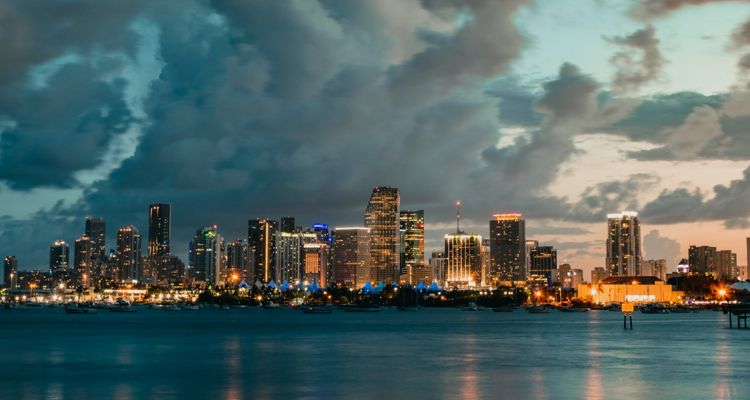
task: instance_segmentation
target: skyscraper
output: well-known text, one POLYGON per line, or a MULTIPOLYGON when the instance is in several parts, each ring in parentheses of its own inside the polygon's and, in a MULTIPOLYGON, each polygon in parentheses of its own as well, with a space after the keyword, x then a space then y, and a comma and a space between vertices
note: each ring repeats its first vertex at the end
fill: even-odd
POLYGON ((481 281, 482 263, 482 239, 481 235, 473 234, 467 234, 463 232, 457 232, 444 235, 445 254, 447 267, 446 285, 462 287, 478 285, 481 281))
POLYGON ((266 219, 250 219, 248 222, 248 245, 254 255, 254 263, 251 267, 253 275, 253 280, 258 279, 266 283, 275 277, 275 258, 276 252, 275 235, 278 230, 278 221, 266 219))
POLYGON ((373 190, 364 215, 364 226, 370 229, 370 249, 371 255, 370 260, 371 266, 370 279, 387 283, 398 282, 400 278, 400 251, 399 247, 400 237, 399 210, 400 202, 399 189, 390 187, 377 187, 373 190))
POLYGON ((317 243, 317 234, 310 232, 277 232, 275 239, 276 246, 275 269, 275 274, 274 279, 278 282, 283 282, 285 281, 293 283, 303 279, 305 257, 304 252, 305 244, 317 243))
POLYGON ((303 279, 309 282, 317 281, 319 286, 324 288, 328 286, 332 278, 329 262, 330 256, 330 249, 327 242, 319 242, 317 243, 310 243, 304 244, 304 270, 303 279))
POLYGON ((170 204, 151 204, 149 207, 149 226, 148 249, 148 256, 151 261, 158 263, 160 258, 171 254, 170 242, 171 234, 171 208, 170 204))
POLYGON ((319 242, 325 242, 331 245, 331 237, 328 224, 318 223, 313 225, 313 232, 317 234, 319 242))
POLYGON ((640 225, 637 212, 631 211, 624 211, 620 213, 608 214, 608 235, 606 245, 606 266, 611 276, 637 276, 641 274, 642 259, 641 254, 640 225))
POLYGON ((342 227, 333 229, 333 278, 336 284, 351 287, 361 287, 371 279, 370 258, 372 253, 370 248, 371 240, 371 229, 362 227, 342 227))
POLYGON ((429 260, 429 264, 433 281, 440 285, 444 285, 446 281, 447 273, 447 261, 443 252, 432 252, 429 260))
POLYGON ((218 232, 217 225, 209 226, 197 230, 190 244, 189 261, 191 272, 196 282, 200 282, 208 285, 219 286, 225 283, 225 275, 223 270, 222 239, 218 232))
POLYGON ((75 241, 74 246, 74 265, 75 281, 77 286, 90 287, 94 281, 92 278, 92 274, 94 271, 94 264, 95 260, 93 256, 94 248, 94 243, 88 236, 84 235, 75 241))
POLYGON ((234 241, 228 242, 226 248, 226 265, 227 275, 235 286, 242 280, 249 281, 252 279, 250 274, 249 267, 252 257, 248 246, 246 240, 241 239, 237 239, 234 241))
POLYGON ((642 263, 642 267, 641 276, 653 276, 658 278, 663 281, 666 281, 666 273, 667 261, 664 259, 658 259, 654 260, 646 260, 642 263))
POLYGON ((517 281, 526 280, 527 276, 526 265, 526 254, 525 247, 526 243, 525 234, 525 222, 520 213, 504 213, 502 214, 494 214, 493 219, 489 221, 490 241, 491 267, 490 275, 494 279, 505 281, 517 281))
POLYGON ((420 266, 424 264, 424 210, 413 211, 403 210, 400 213, 400 231, 402 238, 401 242, 403 246, 401 249, 401 273, 404 274, 408 267, 420 266))
POLYGON ((18 283, 17 258, 14 256, 6 256, 4 259, 4 286, 9 289, 16 289, 18 286, 17 281, 18 283))
POLYGON ((49 267, 54 281, 61 281, 59 280, 67 281, 67 275, 69 271, 69 246, 65 241, 57 240, 50 246, 50 252, 49 267))
POLYGON ((116 252, 116 271, 114 275, 115 280, 121 282, 128 282, 140 280, 141 276, 141 236, 139 232, 133 225, 119 228, 117 235, 116 252))
POLYGON ((286 216, 281 218, 280 223, 280 232, 292 233, 296 230, 295 223, 295 217, 290 216, 286 216))
POLYGON ((699 246, 691 245, 688 250, 689 273, 706 273, 715 274, 716 272, 718 262, 717 251, 716 247, 703 245, 704 246, 699 246))
POLYGON ((86 217, 84 236, 88 237, 92 242, 91 255, 92 260, 91 262, 87 286, 98 285, 101 279, 105 275, 106 241, 106 224, 104 218, 90 217, 86 217))
POLYGON ((534 281, 542 283, 543 282, 547 285, 551 286, 553 279, 553 273, 557 268, 557 250, 552 246, 536 246, 530 253, 529 278, 534 281))

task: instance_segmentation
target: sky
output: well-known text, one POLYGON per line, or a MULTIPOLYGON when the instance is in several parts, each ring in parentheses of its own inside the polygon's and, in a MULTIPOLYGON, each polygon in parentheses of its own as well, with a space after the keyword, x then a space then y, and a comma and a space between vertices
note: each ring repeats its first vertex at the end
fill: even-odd
POLYGON ((527 238, 558 247, 558 260, 586 270, 605 264, 606 213, 628 210, 639 211, 645 258, 666 258, 671 269, 693 243, 737 251, 741 266, 746 258, 745 239, 750 233, 750 2, 725 0, 542 0, 532 1, 384 0, 252 1, 228 0, 0 1, 0 220, 0 255, 17 255, 21 269, 47 268, 49 245, 59 238, 71 243, 83 233, 85 216, 105 217, 110 248, 118 227, 133 224, 146 236, 148 204, 165 202, 173 205, 173 251, 185 259, 189 241, 196 229, 216 223, 226 239, 246 236, 248 218, 296 216, 298 224, 360 225, 373 186, 400 187, 402 209, 425 209, 427 252, 442 249, 442 237, 455 227, 455 200, 462 200, 462 229, 485 235, 493 212, 520 211, 527 220, 527 238))

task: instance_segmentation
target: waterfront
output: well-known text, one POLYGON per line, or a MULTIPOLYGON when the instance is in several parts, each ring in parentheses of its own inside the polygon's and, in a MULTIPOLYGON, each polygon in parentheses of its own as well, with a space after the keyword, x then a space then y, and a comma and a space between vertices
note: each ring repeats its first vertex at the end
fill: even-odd
POLYGON ((623 330, 621 313, 609 312, 530 314, 518 311, 512 313, 464 312, 454 309, 426 309, 416 312, 343 313, 308 315, 289 309, 265 310, 256 308, 170 312, 146 309, 130 314, 102 312, 92 315, 67 315, 56 309, 0 310, 0 335, 1 351, 0 399, 119 399, 360 398, 522 398, 539 399, 578 398, 597 399, 746 398, 750 390, 750 366, 745 362, 750 330, 729 330, 726 316, 719 312, 657 315, 634 314, 634 330, 623 330))

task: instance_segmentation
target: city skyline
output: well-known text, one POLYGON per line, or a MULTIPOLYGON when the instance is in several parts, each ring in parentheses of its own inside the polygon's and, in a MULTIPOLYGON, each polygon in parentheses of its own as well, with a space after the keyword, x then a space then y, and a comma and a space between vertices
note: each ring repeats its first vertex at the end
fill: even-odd
POLYGON ((644 258, 686 259, 689 245, 708 245, 735 251, 739 260, 746 260, 745 237, 749 236, 747 121, 750 116, 744 58, 749 41, 742 31, 750 7, 743 1, 660 2, 656 1, 593 0, 586 6, 575 0, 549 2, 373 2, 354 6, 331 2, 277 6, 187 2, 141 4, 110 10, 89 3, 83 11, 52 4, 43 12, 20 1, 1 11, 12 16, 5 34, 21 39, 8 51, 6 68, 0 71, 0 217, 0 254, 17 254, 22 269, 44 265, 47 245, 62 237, 71 245, 80 235, 80 221, 87 216, 105 216, 110 249, 117 227, 133 225, 146 235, 143 204, 165 202, 173 205, 173 246, 182 256, 196 228, 217 224, 228 238, 244 238, 241 218, 294 215, 301 224, 359 225, 363 193, 380 184, 402 188, 402 207, 425 210, 425 247, 428 253, 440 249, 453 217, 452 201, 464 200, 464 227, 477 232, 491 213, 522 212, 527 220, 526 235, 557 248, 559 262, 573 261, 588 269, 602 265, 606 228, 599 223, 606 213, 624 209, 640 211, 644 258), (263 21, 278 20, 293 28, 279 36, 263 21), (87 28, 46 41, 48 30, 68 32, 71 26, 87 28), (202 51, 172 51, 191 47, 203 42, 202 51), (564 51, 576 42, 577 52, 564 51))

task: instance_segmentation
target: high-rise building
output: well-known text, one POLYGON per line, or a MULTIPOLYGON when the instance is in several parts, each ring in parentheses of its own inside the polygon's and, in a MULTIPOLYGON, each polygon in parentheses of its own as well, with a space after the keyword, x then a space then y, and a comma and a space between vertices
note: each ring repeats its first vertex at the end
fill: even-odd
POLYGON ((317 281, 320 287, 327 287, 331 281, 331 269, 329 265, 330 253, 330 249, 328 243, 324 242, 319 242, 315 243, 308 243, 304 244, 304 270, 303 279, 309 282, 317 281))
POLYGON ((246 241, 242 239, 237 239, 234 241, 228 242, 226 246, 226 267, 228 279, 236 286, 241 280, 251 281, 252 277, 250 273, 249 268, 252 259, 252 255, 246 241))
POLYGON ((159 268, 153 271, 153 277, 157 285, 173 287, 185 284, 187 279, 185 264, 180 258, 174 255, 170 255, 161 257, 161 262, 158 264, 159 268))
POLYGON ((116 271, 114 275, 115 280, 119 282, 129 282, 141 280, 141 240, 141 236, 139 232, 133 225, 119 228, 117 233, 116 254, 116 271))
POLYGON ((295 217, 289 216, 285 216, 280 219, 280 223, 279 230, 280 232, 291 233, 296 231, 295 221, 295 217))
POLYGON ((666 281, 667 260, 663 259, 657 259, 655 260, 645 260, 642 265, 641 276, 653 276, 658 278, 663 281, 666 281))
POLYGON ((718 262, 717 257, 717 251, 716 247, 704 245, 701 246, 691 245, 688 250, 689 273, 704 273, 715 274, 716 272, 718 262))
POLYGON ((151 204, 149 207, 149 226, 148 249, 148 256, 150 260, 158 260, 163 256, 167 256, 171 254, 170 240, 171 236, 171 208, 170 204, 151 204))
POLYGON ((328 224, 318 223, 313 225, 313 232, 318 235, 318 241, 328 243, 329 247, 331 246, 332 242, 328 224))
POLYGON ((637 276, 641 274, 642 259, 641 254, 641 248, 640 225, 637 212, 631 211, 624 211, 620 213, 608 214, 608 235, 606 245, 607 254, 605 262, 611 276, 637 276))
POLYGON ((104 274, 103 268, 106 255, 106 223, 103 218, 91 217, 86 217, 84 236, 88 237, 92 242, 91 257, 92 258, 90 276, 91 285, 96 285, 104 274))
POLYGON ((267 282, 275 278, 275 265, 276 249, 275 236, 278 229, 278 221, 267 219, 250 219, 248 222, 248 245, 254 256, 254 262, 251 266, 251 271, 253 275, 253 280, 259 279, 263 282, 267 282))
POLYGON ((553 280, 553 273, 557 268, 557 250, 552 246, 537 246, 530 251, 529 279, 539 283, 543 283, 551 287, 553 280))
POLYGON ((340 227, 334 229, 332 234, 333 244, 333 279, 336 284, 351 287, 361 287, 372 279, 371 276, 370 261, 372 252, 370 248, 371 242, 371 232, 370 228, 360 227, 340 227))
POLYGON ((278 282, 289 282, 294 283, 303 279, 305 258, 304 249, 305 244, 317 243, 317 234, 310 232, 278 232, 275 239, 276 245, 276 262, 274 279, 278 282))
POLYGON ((603 267, 595 267, 591 272, 591 283, 595 285, 609 276, 607 269, 603 267))
POLYGON ((75 285, 86 288, 91 286, 94 281, 92 274, 94 273, 94 264, 96 261, 93 256, 94 252, 94 243, 88 236, 84 235, 75 241, 74 246, 74 265, 75 285))
POLYGON ((381 281, 385 283, 398 282, 400 278, 400 228, 399 217, 400 197, 398 188, 384 187, 375 187, 371 195, 364 216, 364 226, 370 229, 370 250, 371 254, 370 261, 371 265, 370 278, 376 281, 381 281))
POLYGON ((430 257, 429 264, 433 281, 442 286, 445 284, 447 276, 447 260, 443 252, 432 252, 430 257))
POLYGON ((457 232, 444 235, 444 243, 447 268, 446 285, 453 287, 456 286, 461 287, 477 285, 481 283, 482 261, 482 239, 481 235, 473 234, 467 234, 463 232, 457 232))
POLYGON ((192 276, 196 281, 208 285, 219 286, 225 284, 225 279, 223 266, 222 239, 218 232, 217 225, 209 226, 197 230, 190 244, 189 255, 189 264, 192 276))
POLYGON ((50 247, 49 267, 54 281, 67 281, 69 270, 69 245, 64 241, 60 240, 56 240, 50 247))
POLYGON ((420 266, 424 264, 424 210, 418 210, 414 211, 402 210, 400 214, 401 253, 400 257, 401 273, 404 273, 408 267, 420 266))
POLYGON ((716 277, 728 280, 735 280, 738 274, 737 265, 737 254, 729 250, 719 250, 717 253, 717 261, 715 271, 714 273, 716 277))
POLYGON ((493 214, 493 219, 489 221, 491 266, 490 274, 493 279, 505 281, 516 281, 527 280, 525 249, 526 244, 525 233, 525 222, 521 214, 516 213, 493 214))
POLYGON ((17 258, 14 256, 6 256, 4 259, 4 286, 9 289, 14 289, 18 288, 18 273, 17 258))

